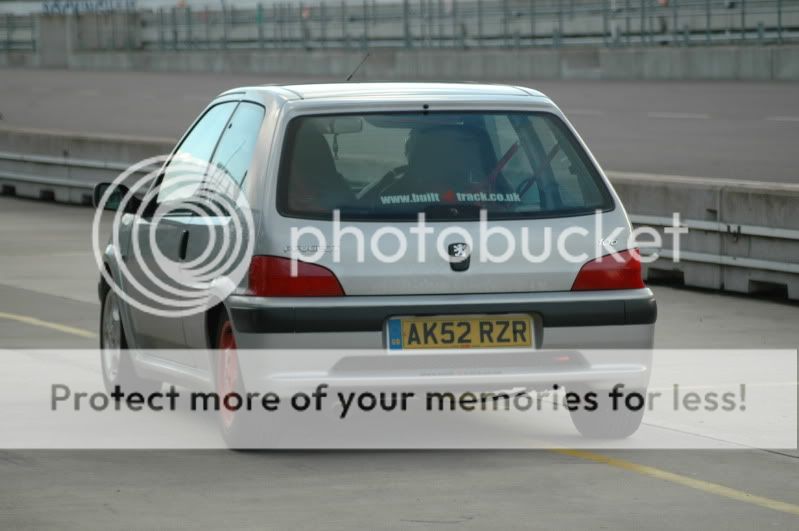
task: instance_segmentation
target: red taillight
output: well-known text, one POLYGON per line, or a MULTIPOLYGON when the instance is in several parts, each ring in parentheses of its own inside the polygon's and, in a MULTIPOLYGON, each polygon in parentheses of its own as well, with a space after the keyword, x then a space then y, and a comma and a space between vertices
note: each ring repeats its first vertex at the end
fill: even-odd
POLYGON ((641 275, 641 265, 636 251, 632 252, 628 250, 619 253, 615 256, 609 255, 590 261, 583 265, 572 286, 571 291, 629 289, 636 289, 645 287, 641 275))
POLYGON ((318 297, 345 296, 344 292, 334 273, 322 266, 301 261, 297 261, 297 276, 292 276, 291 272, 292 260, 287 258, 268 256, 253 256, 249 271, 249 288, 253 295, 268 297, 318 297))

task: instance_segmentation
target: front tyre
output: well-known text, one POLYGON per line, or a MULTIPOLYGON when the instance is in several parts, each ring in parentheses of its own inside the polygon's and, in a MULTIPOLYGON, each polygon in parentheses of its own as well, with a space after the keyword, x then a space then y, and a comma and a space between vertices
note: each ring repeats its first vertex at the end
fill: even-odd
POLYGON ((146 395, 160 390, 162 383, 142 378, 136 373, 131 359, 120 314, 119 299, 113 289, 108 288, 105 292, 101 302, 100 337, 100 353, 102 373, 105 389, 109 394, 114 392, 117 387, 126 395, 132 392, 137 392, 146 395))

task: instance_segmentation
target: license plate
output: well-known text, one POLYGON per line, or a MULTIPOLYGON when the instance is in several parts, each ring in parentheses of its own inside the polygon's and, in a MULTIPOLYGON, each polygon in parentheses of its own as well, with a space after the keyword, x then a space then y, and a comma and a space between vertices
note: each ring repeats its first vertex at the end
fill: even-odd
POLYGON ((490 316, 441 316, 419 317, 399 317, 388 319, 388 342, 390 350, 441 349, 521 348, 533 346, 533 324, 530 315, 494 315, 490 316))

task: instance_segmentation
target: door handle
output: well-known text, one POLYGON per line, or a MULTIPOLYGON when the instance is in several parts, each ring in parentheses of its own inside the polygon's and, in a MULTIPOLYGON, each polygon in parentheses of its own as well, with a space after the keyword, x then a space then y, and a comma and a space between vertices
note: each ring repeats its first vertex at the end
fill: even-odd
POLYGON ((189 230, 183 230, 181 234, 179 245, 179 249, 178 256, 181 261, 185 260, 187 252, 189 236, 189 230))

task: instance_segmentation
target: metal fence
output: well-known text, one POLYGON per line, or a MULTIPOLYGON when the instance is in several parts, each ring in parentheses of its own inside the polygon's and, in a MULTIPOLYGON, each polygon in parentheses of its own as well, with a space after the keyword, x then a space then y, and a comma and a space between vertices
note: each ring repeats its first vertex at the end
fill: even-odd
POLYGON ((258 6, 255 10, 220 10, 181 8, 140 13, 139 42, 145 48, 169 49, 206 48, 278 48, 461 47, 555 47, 566 46, 685 45, 740 42, 767 43, 799 39, 799 0, 501 0, 398 0, 393 3, 378 3, 373 0, 346 0, 311 3, 289 2, 258 6))
POLYGON ((6 14, 0 16, 0 50, 5 50, 34 51, 36 46, 35 18, 28 16, 21 16, 6 14))
MULTIPOLYGON (((692 45, 742 43, 779 43, 799 40, 799 0, 399 0, 391 1, 361 0, 322 0, 310 2, 281 2, 257 5, 256 9, 221 8, 219 4, 200 9, 188 7, 135 12, 122 10, 105 13, 75 14, 78 48, 83 50, 134 49, 304 48, 308 49, 389 47, 422 48, 518 47, 692 45)), ((35 17, 0 15, 0 49, 13 50, 36 49, 35 17)))

